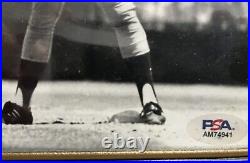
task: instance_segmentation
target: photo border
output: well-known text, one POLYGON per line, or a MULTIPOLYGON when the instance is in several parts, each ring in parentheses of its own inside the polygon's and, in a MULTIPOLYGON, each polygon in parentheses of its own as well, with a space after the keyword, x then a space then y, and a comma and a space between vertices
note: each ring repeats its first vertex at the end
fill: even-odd
POLYGON ((11 153, 3 153, 3 159, 6 160, 46 160, 44 159, 53 160, 89 160, 97 159, 99 160, 124 159, 122 160, 131 159, 135 160, 140 159, 199 159, 218 158, 247 157, 248 155, 248 149, 242 148, 244 149, 226 150, 195 150, 189 151, 185 150, 179 151, 156 151, 134 152, 43 152, 11 153))

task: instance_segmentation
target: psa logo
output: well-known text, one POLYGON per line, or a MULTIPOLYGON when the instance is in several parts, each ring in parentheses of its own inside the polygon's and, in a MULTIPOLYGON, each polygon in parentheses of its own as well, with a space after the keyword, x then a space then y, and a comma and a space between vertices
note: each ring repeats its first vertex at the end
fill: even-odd
POLYGON ((203 120, 202 127, 202 129, 207 130, 205 129, 210 129, 212 131, 222 130, 223 129, 234 130, 234 128, 232 128, 228 120, 218 119, 214 119, 216 120, 203 120))

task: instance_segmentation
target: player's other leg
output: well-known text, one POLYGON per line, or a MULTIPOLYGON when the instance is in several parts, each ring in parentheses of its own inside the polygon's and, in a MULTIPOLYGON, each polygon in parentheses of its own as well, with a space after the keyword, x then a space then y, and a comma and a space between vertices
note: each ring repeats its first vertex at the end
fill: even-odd
POLYGON ((165 123, 165 118, 162 114, 162 109, 158 102, 158 101, 155 90, 153 84, 153 79, 151 61, 149 52, 144 54, 139 56, 131 57, 125 59, 127 65, 133 78, 136 83, 142 106, 143 106, 143 110, 141 113, 141 117, 146 123, 153 124, 161 124, 165 123))
POLYGON ((153 124, 162 124, 165 122, 165 118, 162 114, 162 109, 158 103, 156 95, 153 84, 152 69, 148 43, 145 32, 136 14, 135 7, 133 3, 129 2, 118 2, 116 3, 99 3, 99 4, 109 19, 110 23, 113 25, 117 38, 120 49, 122 56, 125 60, 132 75, 136 83, 138 90, 143 110, 141 113, 141 117, 146 123, 153 124))
POLYGON ((53 36, 55 26, 61 14, 63 7, 64 3, 33 3, 32 10, 29 22, 23 43, 21 59, 20 70, 17 88, 21 90, 23 102, 21 107, 18 105, 9 101, 5 103, 2 113, 3 122, 7 124, 32 124, 33 120, 30 105, 32 95, 36 87, 39 80, 43 74, 48 62, 51 52, 53 36))

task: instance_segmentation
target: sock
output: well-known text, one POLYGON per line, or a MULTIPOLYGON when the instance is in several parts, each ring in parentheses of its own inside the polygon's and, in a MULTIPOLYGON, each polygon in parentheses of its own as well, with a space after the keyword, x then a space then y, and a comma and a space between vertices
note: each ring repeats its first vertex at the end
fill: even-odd
POLYGON ((22 58, 20 68, 20 74, 18 82, 17 89, 20 88, 22 93, 23 103, 23 107, 29 107, 32 95, 37 85, 38 81, 40 78, 42 76, 47 64, 45 63, 41 63, 24 60, 22 58))
POLYGON ((126 59, 126 63, 130 72, 132 75, 137 87, 141 102, 142 106, 150 102, 154 102, 156 103, 158 102, 156 94, 154 88, 153 84, 152 69, 150 55, 151 54, 147 53, 146 54, 134 57, 129 57, 131 58, 126 59))

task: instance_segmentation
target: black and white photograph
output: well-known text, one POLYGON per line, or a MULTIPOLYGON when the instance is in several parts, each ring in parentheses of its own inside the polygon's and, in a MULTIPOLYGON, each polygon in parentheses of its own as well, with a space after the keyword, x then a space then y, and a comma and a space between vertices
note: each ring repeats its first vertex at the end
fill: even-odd
POLYGON ((248 2, 242 2, 21 2, 2 2, 2 154, 4 160, 23 159, 28 160, 63 159, 201 159, 248 160, 248 2))

